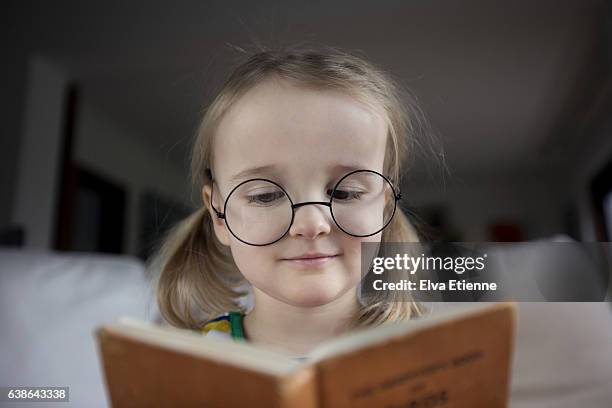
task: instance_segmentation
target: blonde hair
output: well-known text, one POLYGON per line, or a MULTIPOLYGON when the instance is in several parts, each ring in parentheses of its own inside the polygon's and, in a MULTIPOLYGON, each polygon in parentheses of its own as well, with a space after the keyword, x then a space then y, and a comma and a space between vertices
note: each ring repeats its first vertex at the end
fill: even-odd
MULTIPOLYGON (((407 163, 411 155, 424 146, 422 136, 428 137, 427 122, 415 99, 410 93, 404 92, 383 72, 361 58, 336 48, 294 49, 264 50, 251 55, 235 69, 206 111, 199 127, 192 152, 191 171, 193 190, 200 192, 204 186, 211 184, 212 151, 215 131, 223 116, 241 96, 258 84, 273 78, 316 89, 342 91, 373 108, 384 112, 388 128, 388 140, 382 172, 398 187, 402 176, 401 163, 407 163)), ((210 318, 230 310, 244 311, 238 299, 246 294, 243 289, 245 281, 233 260, 228 248, 221 244, 214 233, 210 213, 204 204, 191 215, 177 225, 170 231, 151 264, 158 270, 156 285, 158 306, 162 316, 171 324, 178 327, 196 329, 200 327, 210 318)), ((377 325, 386 322, 410 318, 421 313, 421 306, 412 299, 408 291, 385 291, 360 300, 362 307, 350 322, 351 326, 377 325)), ((417 233, 399 206, 392 221, 382 233, 381 242, 419 242, 417 233)))

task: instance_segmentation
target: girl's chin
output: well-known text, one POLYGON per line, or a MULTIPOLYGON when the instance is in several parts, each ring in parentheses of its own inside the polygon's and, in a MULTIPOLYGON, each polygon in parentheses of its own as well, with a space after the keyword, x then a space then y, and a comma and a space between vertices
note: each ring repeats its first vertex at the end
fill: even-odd
POLYGON ((297 288, 289 293, 284 293, 285 302, 298 307, 313 307, 322 306, 330 303, 341 297, 346 292, 346 288, 334 288, 332 284, 325 287, 315 285, 318 287, 307 287, 297 288))
POLYGON ((307 308, 317 307, 326 305, 334 301, 336 299, 333 297, 327 297, 314 295, 309 297, 303 296, 299 298, 293 298, 288 300, 288 303, 292 304, 293 306, 307 308))

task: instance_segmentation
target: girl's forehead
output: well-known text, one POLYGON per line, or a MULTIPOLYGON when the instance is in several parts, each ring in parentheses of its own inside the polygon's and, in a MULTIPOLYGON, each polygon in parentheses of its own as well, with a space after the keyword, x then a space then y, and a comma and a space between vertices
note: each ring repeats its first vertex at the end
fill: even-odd
POLYGON ((307 173, 318 173, 344 165, 378 170, 382 170, 387 140, 387 125, 383 115, 345 93, 305 88, 286 83, 269 81, 254 88, 239 99, 223 118, 216 132, 213 149, 213 166, 219 178, 227 180, 248 168, 272 165, 286 172, 307 173))

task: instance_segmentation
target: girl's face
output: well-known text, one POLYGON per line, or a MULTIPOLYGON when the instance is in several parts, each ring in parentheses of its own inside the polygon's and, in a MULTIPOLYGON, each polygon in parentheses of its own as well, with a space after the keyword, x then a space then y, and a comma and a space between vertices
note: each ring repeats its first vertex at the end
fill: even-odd
MULTIPOLYGON (((279 80, 269 80, 248 91, 224 116, 215 134, 213 173, 216 182, 213 198, 215 206, 220 212, 230 191, 242 181, 259 177, 272 180, 284 187, 294 203, 309 201, 330 201, 327 193, 341 177, 353 169, 368 169, 382 173, 386 144, 387 128, 382 116, 344 93, 309 89, 279 80), (245 170, 265 166, 265 170, 244 174, 245 170)), ((381 233, 364 238, 350 236, 338 228, 332 219, 329 207, 318 205, 307 205, 295 209, 295 217, 289 232, 280 240, 268 246, 250 246, 236 239, 228 230, 223 220, 212 213, 215 233, 222 243, 230 247, 235 263, 248 281, 263 293, 287 304, 304 307, 318 306, 330 303, 355 288, 361 279, 361 242, 380 241, 381 233), (305 266, 286 259, 314 252, 337 255, 320 267, 305 266)), ((204 203, 210 203, 210 187, 205 187, 203 191, 204 203)))

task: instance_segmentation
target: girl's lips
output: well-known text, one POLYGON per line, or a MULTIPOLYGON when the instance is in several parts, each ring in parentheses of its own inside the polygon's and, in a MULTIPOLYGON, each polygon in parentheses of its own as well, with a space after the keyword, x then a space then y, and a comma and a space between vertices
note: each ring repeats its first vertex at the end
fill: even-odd
POLYGON ((338 254, 333 256, 322 257, 312 258, 290 259, 285 259, 282 261, 288 262, 293 266, 314 268, 323 266, 339 256, 338 254))

